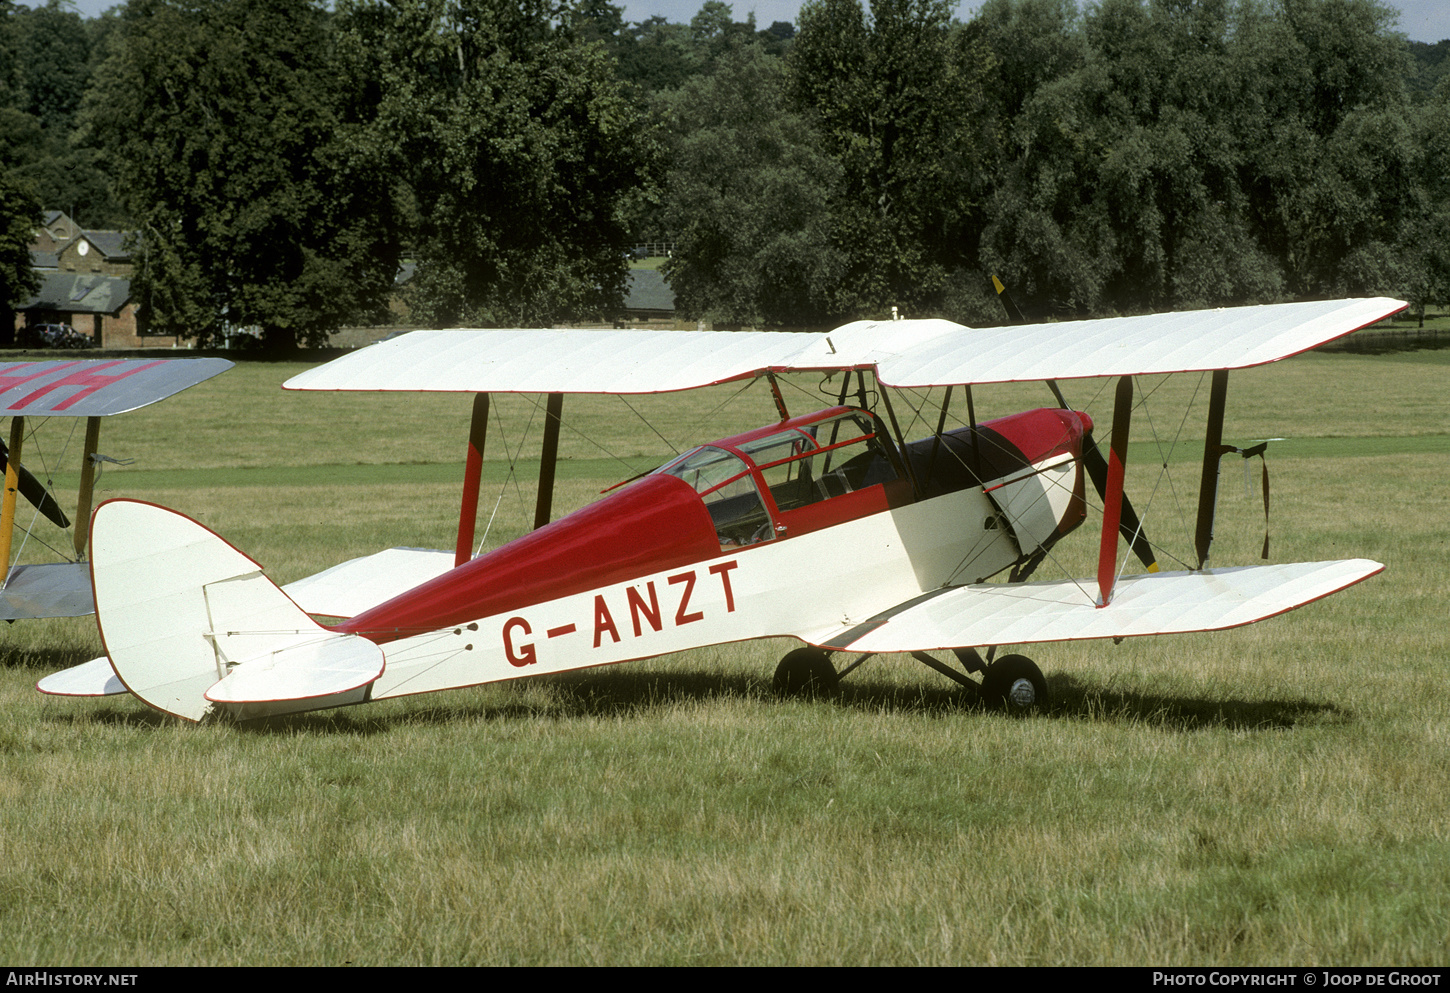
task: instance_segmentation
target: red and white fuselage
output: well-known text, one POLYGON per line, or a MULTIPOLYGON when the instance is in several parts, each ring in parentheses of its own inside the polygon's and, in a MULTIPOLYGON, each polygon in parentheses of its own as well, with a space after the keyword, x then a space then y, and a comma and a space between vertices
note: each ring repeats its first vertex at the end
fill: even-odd
POLYGON ((928 496, 918 499, 901 458, 863 412, 834 408, 696 449, 732 460, 766 515, 756 542, 723 535, 703 496, 668 466, 597 502, 336 626, 384 645, 388 666, 370 690, 375 699, 631 660, 708 645, 772 636, 789 636, 824 645, 889 608, 940 587, 982 582, 1073 529, 1083 519, 1081 443, 1092 422, 1076 412, 1042 409, 978 426, 979 461, 1002 474, 978 483, 971 465, 970 436, 954 435, 932 467, 930 440, 908 451, 928 496), (836 451, 875 463, 882 480, 857 488, 827 472, 810 481, 818 498, 789 508, 780 495, 799 484, 780 471, 811 459, 819 470, 830 452, 825 430, 835 426, 836 451), (763 460, 788 448, 791 434, 803 440, 782 459, 763 460), (865 438, 854 455, 849 442, 865 438))

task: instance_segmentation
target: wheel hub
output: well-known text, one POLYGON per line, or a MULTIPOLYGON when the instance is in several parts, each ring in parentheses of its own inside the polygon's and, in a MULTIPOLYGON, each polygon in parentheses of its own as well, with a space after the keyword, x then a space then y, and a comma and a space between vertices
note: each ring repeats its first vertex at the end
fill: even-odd
POLYGON ((1025 678, 1019 678, 1013 682, 1008 694, 1009 702, 1015 706, 1025 708, 1034 706, 1036 698, 1036 691, 1031 681, 1025 678))

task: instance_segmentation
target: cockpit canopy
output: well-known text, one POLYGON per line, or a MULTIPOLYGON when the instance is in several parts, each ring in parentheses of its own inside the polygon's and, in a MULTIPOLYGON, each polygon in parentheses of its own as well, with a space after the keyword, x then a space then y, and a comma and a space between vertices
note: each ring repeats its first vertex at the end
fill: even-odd
POLYGON ((839 406, 693 449, 655 471, 675 476, 693 487, 709 511, 723 547, 748 545, 795 533, 803 533, 885 507, 885 497, 853 512, 856 501, 817 506, 901 478, 897 461, 879 421, 868 412, 839 406))

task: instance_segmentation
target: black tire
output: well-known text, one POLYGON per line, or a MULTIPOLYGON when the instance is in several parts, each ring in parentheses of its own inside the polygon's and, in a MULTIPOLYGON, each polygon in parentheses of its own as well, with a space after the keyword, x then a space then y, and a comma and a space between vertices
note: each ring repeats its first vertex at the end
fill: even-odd
POLYGON ((784 697, 798 696, 807 698, 834 693, 838 686, 839 678, 827 654, 823 650, 812 648, 802 648, 791 651, 781 659, 774 676, 773 686, 776 693, 784 697))
POLYGON ((1005 655, 995 660, 987 669, 982 682, 981 697, 989 707, 1017 712, 1023 712, 1046 705, 1048 701, 1048 692, 1045 678, 1039 668, 1031 659, 1021 655, 1005 655))

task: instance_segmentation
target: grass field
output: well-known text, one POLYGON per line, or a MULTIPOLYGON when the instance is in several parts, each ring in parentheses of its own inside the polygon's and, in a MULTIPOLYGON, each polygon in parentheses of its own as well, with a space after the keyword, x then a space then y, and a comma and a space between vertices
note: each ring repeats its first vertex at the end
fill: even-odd
MULTIPOLYGON (((1450 658, 1450 352, 1312 355, 1231 376, 1226 439, 1235 444, 1270 437, 1273 559, 1368 557, 1387 563, 1384 575, 1296 613, 1224 634, 1026 647, 1047 673, 1053 705, 1025 719, 981 711, 939 676, 905 657, 874 660, 846 679, 838 699, 779 702, 768 687, 784 643, 748 643, 555 677, 261 722, 178 725, 126 697, 65 701, 33 692, 38 677, 101 652, 92 619, 16 623, 0 635, 0 958, 13 964, 1447 964, 1450 956, 1450 701, 1443 675, 1450 658)), ((286 582, 391 544, 452 548, 469 406, 467 397, 288 394, 277 389, 300 365, 252 362, 174 399, 106 423, 101 452, 137 462, 105 469, 103 495, 151 499, 198 517, 286 582)), ((665 437, 617 400, 569 398, 558 513, 686 446, 773 420, 770 397, 761 385, 630 401, 665 437)), ((1148 404, 1135 415, 1129 486, 1156 539, 1187 557, 1207 385, 1186 376, 1140 385, 1148 404)), ((488 548, 523 532, 532 516, 533 461, 510 473, 505 452, 536 453, 540 419, 523 399, 497 400, 480 525, 488 548)), ((1258 478, 1225 461, 1215 562, 1252 563, 1265 533, 1258 478)), ((1051 402, 1040 386, 977 391, 981 418, 1051 402)), ((61 456, 68 424, 49 421, 26 463, 75 468, 80 438, 61 456)), ((1091 574, 1097 521, 1060 545, 1063 568, 1091 574)), ((1107 431, 1112 388, 1089 382, 1062 385, 1107 431)), ((787 391, 795 412, 821 405, 814 379, 787 391)), ((61 492, 74 492, 74 474, 54 471, 61 492)))

